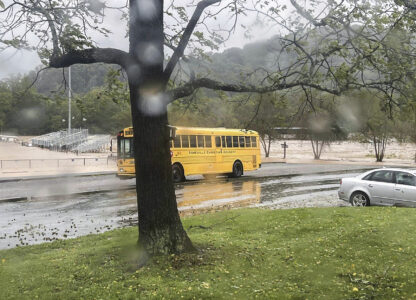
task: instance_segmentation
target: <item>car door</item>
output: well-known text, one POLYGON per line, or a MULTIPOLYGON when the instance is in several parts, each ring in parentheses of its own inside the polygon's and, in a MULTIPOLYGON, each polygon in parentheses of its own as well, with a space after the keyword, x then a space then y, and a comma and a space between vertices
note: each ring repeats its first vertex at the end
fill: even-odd
POLYGON ((405 205, 406 206, 416 206, 416 178, 412 173, 396 171, 395 174, 396 181, 395 188, 395 204, 405 205))
POLYGON ((369 191, 372 202, 384 205, 392 205, 394 201, 395 192, 394 187, 395 189, 394 172, 390 170, 380 170, 374 172, 370 174, 364 178, 366 185, 368 191, 369 191))

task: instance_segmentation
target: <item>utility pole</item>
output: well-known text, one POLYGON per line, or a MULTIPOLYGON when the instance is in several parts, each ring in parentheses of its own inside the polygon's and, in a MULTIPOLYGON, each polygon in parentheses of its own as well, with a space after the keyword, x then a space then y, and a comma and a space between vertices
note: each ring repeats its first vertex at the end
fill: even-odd
POLYGON ((71 67, 69 67, 69 81, 68 100, 68 135, 71 134, 71 101, 72 94, 71 87, 71 67))

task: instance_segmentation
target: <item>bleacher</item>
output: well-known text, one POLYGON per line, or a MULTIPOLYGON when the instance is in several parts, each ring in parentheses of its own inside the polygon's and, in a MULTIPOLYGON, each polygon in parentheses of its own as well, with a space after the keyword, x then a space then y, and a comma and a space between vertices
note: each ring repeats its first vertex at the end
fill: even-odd
POLYGON ((111 136, 109 135, 92 135, 88 137, 88 140, 72 148, 71 151, 79 153, 90 152, 102 152, 106 151, 109 145, 111 140, 111 136))
POLYGON ((69 135, 67 130, 62 130, 57 132, 53 132, 33 138, 32 139, 32 145, 57 151, 64 151, 70 150, 75 147, 87 141, 88 139, 88 129, 72 129, 69 135))

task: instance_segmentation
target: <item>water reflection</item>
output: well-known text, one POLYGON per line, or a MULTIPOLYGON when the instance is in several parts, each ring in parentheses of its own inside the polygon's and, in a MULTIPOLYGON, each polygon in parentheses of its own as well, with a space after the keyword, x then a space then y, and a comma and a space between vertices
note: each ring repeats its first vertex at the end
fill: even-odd
POLYGON ((251 205, 249 204, 259 203, 261 198, 261 187, 259 182, 255 181, 232 181, 222 179, 214 181, 203 181, 196 184, 185 185, 181 188, 176 190, 177 201, 179 210, 182 215, 197 214, 195 213, 220 210, 251 205))

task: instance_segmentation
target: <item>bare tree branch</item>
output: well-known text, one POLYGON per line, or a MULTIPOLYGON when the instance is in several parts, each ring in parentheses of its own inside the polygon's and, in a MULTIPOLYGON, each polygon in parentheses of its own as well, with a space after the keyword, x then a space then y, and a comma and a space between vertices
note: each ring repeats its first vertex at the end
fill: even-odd
POLYGON ((128 69, 129 65, 133 62, 133 58, 126 52, 118 49, 110 48, 92 48, 90 49, 80 50, 76 50, 61 56, 52 57, 49 66, 56 68, 68 67, 74 64, 81 64, 104 63, 115 64, 119 65, 125 69, 128 69))
POLYGON ((252 85, 230 84, 224 83, 207 78, 198 78, 183 85, 169 91, 172 101, 181 98, 191 95, 195 90, 201 88, 205 88, 215 90, 220 90, 230 92, 235 92, 240 93, 244 92, 261 93, 259 94, 266 93, 281 90, 289 89, 298 86, 307 86, 322 91, 332 94, 339 95, 345 90, 343 89, 334 89, 305 81, 296 81, 288 83, 273 84, 272 86, 261 87, 252 85))
POLYGON ((205 8, 216 3, 218 3, 222 0, 204 0, 199 2, 189 22, 188 23, 180 41, 166 67, 164 71, 165 80, 168 81, 175 67, 179 60, 182 56, 197 23, 199 19, 205 8))

